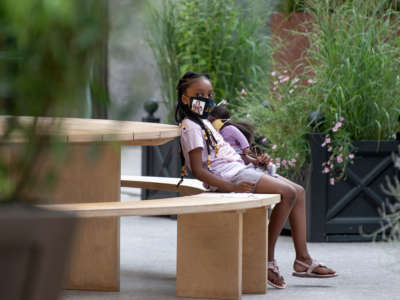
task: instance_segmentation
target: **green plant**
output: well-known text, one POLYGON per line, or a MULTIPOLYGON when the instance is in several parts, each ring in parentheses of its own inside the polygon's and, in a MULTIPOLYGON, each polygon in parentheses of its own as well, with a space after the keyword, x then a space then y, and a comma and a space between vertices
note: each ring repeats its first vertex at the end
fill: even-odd
POLYGON ((345 167, 352 159, 352 151, 351 140, 374 140, 391 139, 396 129, 398 116, 400 112, 400 104, 398 100, 400 93, 400 79, 398 75, 400 64, 400 39, 397 33, 400 22, 397 12, 390 10, 382 11, 382 6, 375 6, 375 1, 364 1, 354 0, 337 7, 332 13, 328 13, 323 1, 313 1, 312 12, 314 25, 312 32, 308 35, 311 45, 309 49, 309 71, 314 74, 315 83, 306 90, 306 96, 312 100, 317 110, 321 112, 325 119, 321 125, 322 131, 329 135, 325 144, 332 147, 329 163, 331 178, 337 174, 338 179, 343 176, 345 167))
MULTIPOLYGON (((352 145, 352 141, 361 140, 391 140, 395 132, 400 108, 399 96, 400 92, 400 78, 398 74, 400 67, 400 38, 397 33, 400 23, 398 13, 390 9, 383 10, 384 6, 376 6, 374 0, 367 1, 355 0, 338 4, 333 11, 329 1, 307 1, 308 6, 307 12, 312 16, 312 32, 295 32, 307 36, 310 42, 303 73, 296 75, 299 79, 298 88, 294 89, 294 77, 287 74, 275 74, 281 76, 289 76, 274 79, 279 85, 272 84, 269 96, 271 109, 261 112, 260 105, 253 101, 253 110, 264 116, 268 121, 268 127, 260 128, 262 134, 271 139, 272 144, 280 145, 284 142, 286 146, 291 145, 292 149, 287 149, 288 153, 299 153, 301 162, 307 162, 309 152, 305 133, 313 131, 309 118, 310 113, 316 111, 323 116, 318 125, 319 131, 325 135, 325 141, 321 146, 326 147, 329 153, 329 159, 320 169, 325 173, 329 173, 331 184, 343 177, 347 164, 352 162, 355 150, 352 145)), ((283 68, 273 64, 279 70, 283 68)))
POLYGON ((160 71, 164 96, 164 101, 168 109, 168 122, 173 122, 174 107, 176 103, 176 92, 175 87, 178 80, 186 71, 206 72, 210 74, 215 92, 215 98, 219 100, 228 99, 230 103, 240 104, 235 95, 245 86, 253 85, 262 86, 268 78, 268 56, 269 50, 266 23, 268 1, 202 0, 185 1, 181 0, 165 0, 160 10, 152 7, 148 42, 152 49, 160 71))
MULTIPOLYGON (((104 10, 106 2, 89 0, 81 1, 58 1, 24 0, 17 1, 3 0, 0 5, 0 114, 9 116, 4 125, 4 131, 0 133, 0 143, 4 145, 10 144, 13 136, 18 135, 26 142, 19 146, 19 151, 11 165, 4 155, 0 156, 0 202, 18 201, 24 189, 39 184, 33 174, 34 169, 38 167, 38 158, 45 147, 53 150, 55 155, 60 154, 59 161, 64 153, 63 141, 58 138, 36 134, 38 126, 37 118, 41 116, 73 116, 84 107, 87 88, 90 84, 94 99, 103 105, 107 104, 106 88, 90 81, 95 62, 94 58, 102 42, 105 27, 104 10), (15 117, 21 115, 34 116, 34 121, 28 125, 15 117)), ((44 177, 53 178, 53 174, 49 173, 44 177)), ((50 126, 62 126, 56 122, 50 126)))
POLYGON ((292 13, 297 12, 303 12, 305 8, 305 1, 307 0, 281 0, 283 1, 278 1, 277 10, 282 12, 287 16, 288 16, 292 13))

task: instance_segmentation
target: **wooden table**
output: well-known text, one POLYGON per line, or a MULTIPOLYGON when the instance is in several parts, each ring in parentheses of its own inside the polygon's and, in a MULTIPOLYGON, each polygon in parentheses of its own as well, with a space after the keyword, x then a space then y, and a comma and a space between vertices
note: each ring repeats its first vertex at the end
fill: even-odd
MULTIPOLYGON (((66 142, 69 154, 63 167, 58 175, 58 181, 51 192, 37 191, 29 191, 29 196, 37 196, 42 203, 116 202, 120 201, 120 183, 121 145, 162 145, 180 135, 178 126, 164 124, 93 119, 63 118, 64 119, 39 118, 39 134, 57 135, 66 142)), ((119 278, 120 258, 119 238, 120 234, 119 217, 99 218, 79 220, 79 231, 76 236, 70 266, 68 270, 65 287, 69 289, 81 289, 118 291, 120 286, 119 278)), ((38 166, 35 170, 35 176, 42 176, 44 171, 54 165, 55 157, 49 153, 45 153, 39 160, 38 166)), ((7 153, 11 160, 24 141, 22 136, 15 134, 9 144, 3 147, 2 151, 7 153)), ((0 120, 0 135, 3 134, 7 117, 3 116, 0 120)), ((34 120, 30 117, 20 117, 19 120, 24 124, 29 124, 34 120)))

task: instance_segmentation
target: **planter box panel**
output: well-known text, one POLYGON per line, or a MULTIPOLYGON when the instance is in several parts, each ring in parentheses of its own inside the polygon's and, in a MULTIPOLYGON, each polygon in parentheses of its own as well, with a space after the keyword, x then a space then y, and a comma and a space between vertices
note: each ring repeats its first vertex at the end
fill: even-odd
POLYGON ((393 178, 396 174, 392 159, 392 153, 397 152, 399 143, 395 141, 385 141, 378 143, 374 141, 361 141, 353 144, 358 150, 353 164, 349 165, 346 171, 346 177, 333 185, 328 184, 329 177, 321 173, 322 169, 321 164, 327 160, 328 152, 320 146, 324 136, 317 134, 310 134, 310 144, 312 148, 312 159, 311 190, 309 202, 309 213, 313 212, 309 220, 309 241, 356 241, 369 239, 360 234, 360 227, 366 232, 371 232, 379 229, 383 220, 379 214, 378 209, 387 201, 394 198, 383 193, 382 185, 386 186, 386 177, 393 178))
MULTIPOLYGON (((168 177, 180 177, 181 161, 179 150, 180 149, 178 137, 170 142, 159 146, 144 146, 142 149, 142 175, 145 176, 168 177)), ((141 200, 160 199, 158 198, 176 197, 180 195, 177 193, 164 191, 150 190, 146 190, 142 189, 141 200)))

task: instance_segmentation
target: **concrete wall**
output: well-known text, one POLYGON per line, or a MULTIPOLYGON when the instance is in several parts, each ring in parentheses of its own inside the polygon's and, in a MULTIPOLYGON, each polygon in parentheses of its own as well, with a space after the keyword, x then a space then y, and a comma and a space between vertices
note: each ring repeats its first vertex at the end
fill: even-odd
MULTIPOLYGON (((143 110, 143 104, 146 100, 151 99, 161 100, 160 91, 160 79, 153 55, 145 40, 146 0, 110 0, 110 13, 111 27, 109 46, 109 85, 112 102, 112 107, 109 111, 109 119, 132 120, 140 121, 146 114, 143 110)), ((162 117, 163 113, 161 108, 156 114, 157 117, 162 117)), ((158 2, 151 0, 151 4, 158 2)))

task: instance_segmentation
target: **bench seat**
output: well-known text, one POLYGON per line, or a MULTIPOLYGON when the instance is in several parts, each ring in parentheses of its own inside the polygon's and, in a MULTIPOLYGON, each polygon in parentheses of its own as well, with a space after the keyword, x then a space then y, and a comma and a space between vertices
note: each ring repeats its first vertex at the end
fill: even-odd
POLYGON ((80 217, 104 217, 127 216, 149 216, 162 215, 199 213, 242 210, 253 208, 269 206, 279 201, 279 195, 269 194, 231 193, 203 193, 194 195, 181 197, 141 201, 108 202, 88 203, 55 204, 51 205, 40 205, 40 207, 77 213, 80 217))
POLYGON ((186 178, 184 179, 178 188, 177 185, 181 178, 164 177, 148 176, 139 176, 121 175, 121 187, 144 188, 142 189, 160 190, 173 192, 177 192, 181 195, 193 195, 208 191, 204 187, 202 182, 196 179, 186 178))
POLYGON ((177 214, 177 254, 176 295, 180 297, 227 299, 241 299, 242 293, 261 294, 266 293, 267 269, 267 210, 269 206, 280 201, 280 195, 270 194, 226 193, 201 193, 195 195, 164 199, 140 201, 84 203, 40 205, 41 208, 73 212, 82 218, 108 217, 166 215, 177 214))

